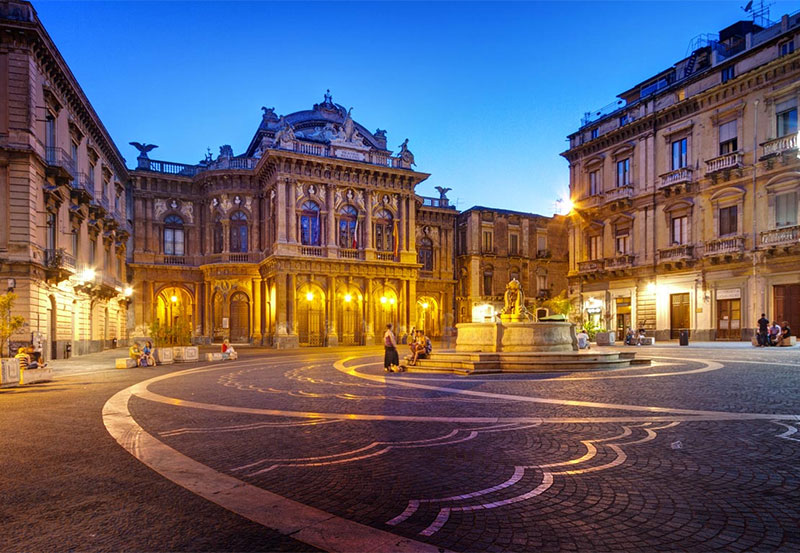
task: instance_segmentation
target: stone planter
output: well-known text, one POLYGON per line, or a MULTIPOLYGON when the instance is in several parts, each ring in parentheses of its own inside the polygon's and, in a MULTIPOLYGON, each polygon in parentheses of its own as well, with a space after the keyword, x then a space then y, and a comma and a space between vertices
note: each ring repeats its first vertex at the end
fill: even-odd
POLYGON ((10 387, 19 385, 20 377, 19 364, 19 360, 15 358, 2 358, 0 361, 0 387, 10 387))
POLYGON ((159 347, 154 349, 154 356, 158 365, 166 365, 174 363, 173 352, 173 348, 169 347, 159 347))
POLYGON ((174 362, 195 362, 199 361, 199 348, 196 346, 181 346, 177 347, 172 347, 174 362))
POLYGON ((598 346, 614 345, 616 338, 616 334, 613 330, 608 332, 598 332, 595 337, 595 341, 598 346))
POLYGON ((48 368, 41 368, 37 369, 20 370, 20 379, 19 384, 24 385, 50 381, 53 377, 52 369, 48 368))

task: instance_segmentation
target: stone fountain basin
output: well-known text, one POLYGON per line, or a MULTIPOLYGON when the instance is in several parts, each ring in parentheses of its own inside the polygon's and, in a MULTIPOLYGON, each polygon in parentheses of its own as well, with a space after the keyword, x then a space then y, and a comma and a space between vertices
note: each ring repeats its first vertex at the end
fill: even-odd
POLYGON ((457 325, 458 332, 456 344, 456 352, 569 352, 578 350, 574 323, 564 322, 548 321, 546 322, 501 322, 461 323, 457 325))

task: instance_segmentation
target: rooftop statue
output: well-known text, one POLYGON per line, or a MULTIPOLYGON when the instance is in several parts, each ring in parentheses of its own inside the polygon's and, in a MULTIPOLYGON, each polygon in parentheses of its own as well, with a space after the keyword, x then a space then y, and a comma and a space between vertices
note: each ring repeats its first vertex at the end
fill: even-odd
POLYGON ((354 108, 350 107, 346 115, 342 126, 343 134, 342 138, 346 141, 349 142, 353 141, 355 133, 355 129, 353 120, 351 116, 352 110, 354 108))
POLYGON ((152 150, 158 147, 157 145, 153 144, 144 144, 136 142, 130 142, 129 144, 134 146, 140 153, 138 157, 141 158, 148 158, 147 153, 152 150))
POLYGON ((520 282, 516 279, 512 279, 507 285, 504 297, 504 306, 500 316, 503 321, 519 322, 533 319, 532 315, 527 309, 524 304, 524 293, 520 282))
POLYGON ((445 202, 449 201, 446 195, 447 193, 448 192, 452 190, 452 188, 446 188, 438 186, 434 188, 439 192, 440 196, 440 200, 445 202))
POLYGON ((278 120, 278 116, 275 113, 275 108, 268 108, 264 106, 260 107, 263 111, 263 119, 268 120, 278 120))
POLYGON ((403 143, 399 146, 400 148, 399 156, 403 162, 407 163, 410 166, 415 165, 413 153, 409 150, 407 146, 409 140, 410 139, 406 138, 403 143))
POLYGON ((279 124, 280 127, 278 131, 275 136, 275 142, 280 145, 290 143, 295 140, 295 136, 294 131, 290 123, 289 123, 283 115, 280 119, 279 124))

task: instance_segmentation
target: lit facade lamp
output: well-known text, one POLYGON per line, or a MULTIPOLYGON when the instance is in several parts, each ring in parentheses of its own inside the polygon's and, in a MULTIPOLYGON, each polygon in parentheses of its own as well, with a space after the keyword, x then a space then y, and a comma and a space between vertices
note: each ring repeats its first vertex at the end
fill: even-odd
POLYGON ((309 302, 313 301, 314 297, 314 296, 313 292, 310 292, 310 291, 306 293, 306 300, 309 302))
POLYGON ((344 302, 349 303, 352 301, 352 296, 349 294, 345 294, 343 300, 344 298, 344 302))

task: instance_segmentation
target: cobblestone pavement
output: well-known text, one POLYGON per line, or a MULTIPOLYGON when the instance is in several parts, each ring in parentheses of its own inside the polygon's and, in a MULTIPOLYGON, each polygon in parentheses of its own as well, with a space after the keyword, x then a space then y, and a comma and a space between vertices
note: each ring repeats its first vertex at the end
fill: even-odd
POLYGON ((301 351, 285 355, 262 354, 159 376, 120 392, 105 405, 108 431, 131 453, 164 476, 227 509, 322 549, 377 550, 400 544, 410 551, 430 546, 458 551, 800 551, 800 390, 800 349, 636 348, 637 355, 653 357, 654 365, 618 370, 524 375, 462 376, 384 373, 377 350, 301 351))

